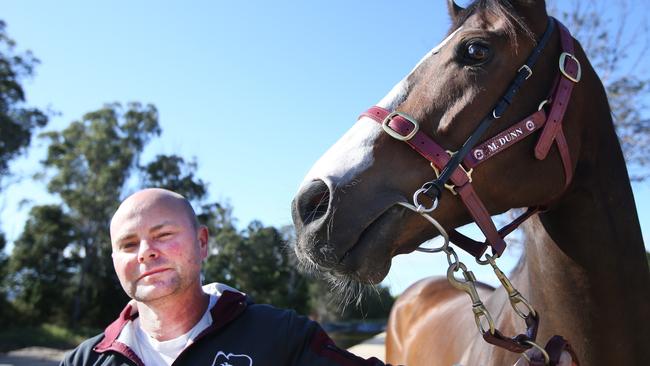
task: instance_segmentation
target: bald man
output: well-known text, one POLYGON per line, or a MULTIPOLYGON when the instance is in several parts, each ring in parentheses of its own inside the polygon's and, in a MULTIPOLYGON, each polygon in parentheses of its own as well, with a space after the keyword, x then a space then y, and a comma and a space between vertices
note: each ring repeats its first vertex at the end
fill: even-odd
POLYGON ((152 188, 137 192, 122 202, 111 220, 110 229, 113 265, 124 291, 133 299, 114 322, 101 334, 87 340, 66 356, 60 365, 197 365, 220 366, 297 365, 383 365, 378 359, 364 360, 338 348, 317 324, 291 311, 251 303, 243 293, 221 284, 201 285, 200 273, 203 261, 208 255, 208 229, 198 224, 195 213, 187 200, 179 194, 164 189, 152 188))

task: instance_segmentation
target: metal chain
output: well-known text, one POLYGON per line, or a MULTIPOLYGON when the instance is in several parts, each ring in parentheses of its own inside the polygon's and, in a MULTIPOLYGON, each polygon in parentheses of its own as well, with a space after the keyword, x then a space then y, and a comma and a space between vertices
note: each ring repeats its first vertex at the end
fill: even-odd
MULTIPOLYGON (((432 253, 442 252, 446 254, 449 266, 447 270, 447 278, 452 286, 467 293, 472 301, 472 309, 477 327, 481 334, 488 332, 495 334, 496 328, 493 318, 481 300, 476 287, 476 277, 459 258, 455 250, 451 247, 448 234, 438 221, 428 214, 437 208, 438 203, 436 199, 432 206, 428 208, 418 203, 418 196, 428 187, 429 181, 414 193, 413 198, 415 205, 404 202, 397 202, 402 206, 419 214, 437 228, 440 234, 444 238, 444 242, 441 246, 433 248, 417 248, 418 251, 432 253), (462 274, 463 279, 459 279, 455 275, 459 270, 462 274)), ((536 312, 532 306, 527 300, 513 285, 506 275, 500 269, 496 263, 497 256, 485 255, 485 260, 477 259, 478 264, 490 264, 499 280, 508 294, 511 306, 517 315, 524 319, 530 315, 535 316, 536 312), (521 303, 526 307, 527 313, 517 306, 521 303)), ((537 348, 542 348, 532 341, 523 342, 537 348)))
MULTIPOLYGON (((449 237, 445 229, 432 217, 427 213, 433 210, 422 209, 421 205, 415 206, 405 202, 399 202, 399 204, 421 215, 428 221, 434 225, 444 239, 444 243, 440 246, 435 248, 417 248, 416 250, 430 253, 445 252, 449 266, 447 272, 447 276, 448 280, 452 286, 467 293, 470 297, 472 302, 472 309, 478 329, 483 333, 486 331, 483 324, 483 318, 487 323, 488 329, 491 334, 495 333, 495 325, 493 319, 481 300, 476 287, 476 278, 472 271, 468 270, 466 265, 460 261, 458 256, 454 249, 449 246, 449 237), (453 274, 460 270, 462 273, 464 280, 457 279, 453 274)), ((416 198, 422 188, 413 196, 416 198)))

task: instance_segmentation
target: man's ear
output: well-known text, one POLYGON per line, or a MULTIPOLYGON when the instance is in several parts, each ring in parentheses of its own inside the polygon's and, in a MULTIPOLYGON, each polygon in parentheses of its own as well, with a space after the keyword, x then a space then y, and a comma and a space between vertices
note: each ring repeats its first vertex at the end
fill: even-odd
POLYGON ((456 20, 459 16, 461 12, 465 9, 460 6, 456 4, 454 0, 447 0, 448 11, 450 16, 453 20, 456 20))
POLYGON ((209 231, 206 225, 200 225, 198 229, 197 236, 201 253, 201 255, 202 259, 203 259, 207 258, 208 252, 209 231))

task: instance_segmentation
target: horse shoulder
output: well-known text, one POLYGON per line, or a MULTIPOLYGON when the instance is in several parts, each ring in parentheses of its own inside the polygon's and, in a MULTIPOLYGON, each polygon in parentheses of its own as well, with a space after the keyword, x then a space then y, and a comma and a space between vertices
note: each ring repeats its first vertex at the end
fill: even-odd
MULTIPOLYGON (((445 277, 428 277, 413 284, 399 296, 392 309, 388 323, 386 341, 386 361, 392 364, 403 364, 412 365, 414 360, 426 360, 425 365, 450 365, 456 363, 462 356, 465 350, 459 346, 463 344, 462 339, 470 340, 476 336, 476 329, 471 311, 467 311, 471 306, 471 302, 464 292, 458 290, 451 286, 445 277)), ((494 290, 489 286, 480 284, 477 289, 482 296, 486 296, 494 290)))

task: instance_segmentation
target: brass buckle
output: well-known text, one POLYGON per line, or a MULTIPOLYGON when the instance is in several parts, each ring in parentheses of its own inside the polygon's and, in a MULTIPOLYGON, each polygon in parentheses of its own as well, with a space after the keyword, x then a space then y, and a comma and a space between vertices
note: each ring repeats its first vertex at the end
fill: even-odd
MULTIPOLYGON (((473 169, 472 167, 469 171, 462 164, 459 164, 459 166, 463 171, 466 175, 468 179, 468 183, 472 183, 472 177, 473 169)), ((456 186, 453 184, 445 183, 444 186, 447 189, 454 195, 456 195, 459 193, 455 190, 456 186)), ((439 170, 431 161, 430 165, 434 172, 437 178, 439 177, 441 172, 439 170)), ((452 156, 456 153, 451 151, 447 150, 446 151, 449 156, 452 156)))
POLYGON ((419 125, 417 121, 411 117, 404 113, 396 111, 392 111, 382 122, 382 127, 384 131, 392 137, 398 140, 403 141, 407 141, 411 139, 417 133, 419 129, 419 125), (396 131, 389 127, 390 122, 395 116, 400 116, 402 117, 412 124, 413 124, 414 128, 409 134, 405 136, 400 134, 396 131))
POLYGON ((580 63, 577 58, 573 55, 567 52, 563 52, 560 56, 559 61, 559 68, 563 75, 567 78, 575 83, 579 82, 581 78, 581 67, 580 63), (566 72, 564 64, 565 66, 566 58, 568 57, 574 61, 577 65, 577 72, 576 77, 574 77, 567 72, 566 72))

